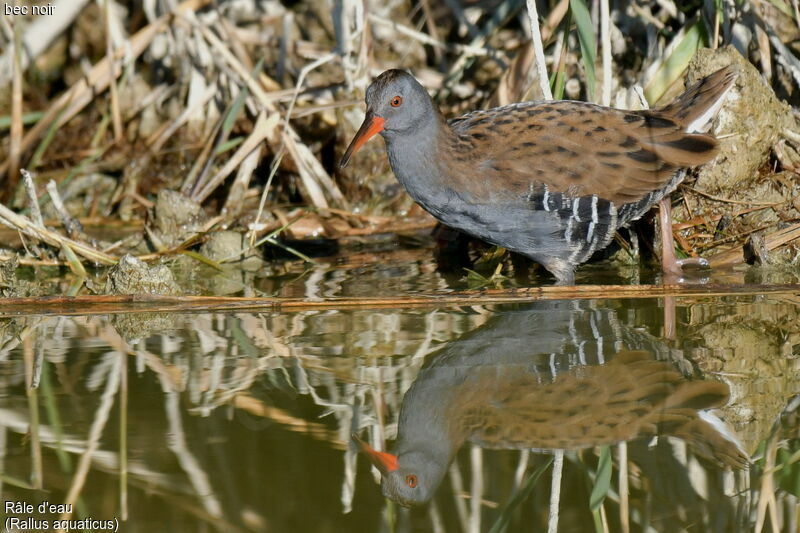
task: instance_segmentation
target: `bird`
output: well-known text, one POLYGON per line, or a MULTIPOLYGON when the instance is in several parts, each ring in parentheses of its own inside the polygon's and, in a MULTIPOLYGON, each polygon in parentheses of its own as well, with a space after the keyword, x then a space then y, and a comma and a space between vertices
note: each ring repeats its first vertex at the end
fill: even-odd
POLYGON ((398 431, 393 453, 376 450, 356 435, 352 439, 382 474, 382 494, 404 506, 422 505, 431 499, 459 448, 467 441, 492 449, 579 449, 662 435, 672 435, 687 441, 696 452, 721 465, 740 468, 749 460, 737 438, 706 409, 723 406, 729 399, 729 388, 724 382, 686 379, 669 358, 676 353, 663 342, 639 330, 621 325, 613 310, 576 307, 576 302, 542 302, 535 306, 501 312, 482 325, 431 354, 403 398, 398 421, 398 431))
MULTIPOLYGON (((411 197, 441 223, 484 241, 527 256, 553 274, 560 285, 574 285, 576 267, 609 244, 618 228, 644 215, 655 203, 661 202, 663 221, 668 215, 668 196, 686 176, 689 169, 710 162, 718 153, 718 140, 706 131, 737 77, 732 66, 725 67, 696 82, 667 106, 649 110, 626 111, 579 101, 529 101, 473 112, 448 121, 423 87, 411 74, 397 68, 384 71, 366 88, 366 116, 339 163, 342 169, 366 142, 379 133, 384 138, 392 171, 411 197)), ((679 274, 684 263, 675 258, 670 223, 662 225, 662 267, 666 273, 679 274)))

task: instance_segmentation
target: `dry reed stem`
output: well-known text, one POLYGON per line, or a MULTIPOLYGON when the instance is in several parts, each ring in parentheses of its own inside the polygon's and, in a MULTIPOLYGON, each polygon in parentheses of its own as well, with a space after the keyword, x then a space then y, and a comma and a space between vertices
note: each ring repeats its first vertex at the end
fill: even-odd
POLYGON ((46 260, 34 259, 23 257, 19 257, 14 254, 6 254, 0 253, 0 261, 8 261, 13 259, 16 257, 20 265, 25 266, 54 266, 56 267, 65 265, 63 261, 52 259, 54 260, 46 260))
MULTIPOLYGON (((83 77, 51 104, 45 114, 37 123, 22 139, 21 148, 21 153, 27 153, 46 131, 56 122, 59 127, 70 120, 86 106, 93 101, 96 96, 104 92, 111 81, 111 72, 110 59, 106 56, 96 64, 87 75, 83 77)), ((130 40, 128 60, 133 61, 149 46, 155 36, 166 28, 170 16, 164 16, 136 33, 130 40)), ((188 6, 202 5, 209 0, 187 0, 179 6, 179 10, 184 9, 188 6)), ((0 174, 6 173, 10 167, 8 161, 0 165, 0 174)), ((121 67, 118 63, 113 69, 114 75, 118 76, 121 72, 121 67)))
POLYGON ((291 118, 296 102, 306 78, 309 73, 319 67, 330 62, 336 58, 336 54, 329 53, 302 67, 296 81, 295 87, 285 113, 284 124, 284 135, 289 127, 289 122, 291 118))
POLYGON ((552 100, 553 96, 550 87, 547 72, 541 34, 539 25, 538 14, 535 0, 527 0, 527 6, 532 38, 531 45, 533 46, 535 54, 535 63, 538 73, 538 80, 543 97, 547 100, 552 100))
POLYGON ((385 224, 364 228, 352 228, 336 236, 336 238, 362 236, 367 236, 391 233, 409 232, 430 229, 434 228, 439 223, 433 219, 420 222, 412 221, 404 221, 385 224))
POLYGON ((21 169, 20 172, 23 177, 23 184, 28 198, 28 202, 31 214, 31 218, 34 224, 41 228, 45 228, 39 204, 35 185, 31 173, 25 169, 21 169))
POLYGON ((612 58, 611 49, 610 26, 609 0, 600 0, 601 22, 602 62, 603 81, 601 97, 601 104, 605 106, 609 106, 611 102, 611 91, 612 73, 611 68, 612 58))
MULTIPOLYGON (((68 26, 73 23, 84 7, 88 0, 58 0, 54 6, 56 16, 38 16, 28 25, 21 41, 21 48, 25 50, 25 54, 20 59, 20 63, 23 73, 27 68, 31 61, 37 59, 68 26)), ((0 85, 4 85, 8 81, 12 65, 14 52, 13 47, 0 56, 0 85)))
MULTIPOLYGON (((14 35, 11 48, 12 72, 11 111, 11 126, 9 143, 8 174, 8 181, 6 195, 10 198, 18 179, 18 172, 20 165, 22 148, 23 130, 22 114, 23 107, 21 58, 22 54, 21 45, 21 38, 19 20, 13 26, 14 35)), ((0 193, 0 198, 4 197, 0 193)))
MULTIPOLYGON (((340 205, 346 208, 348 204, 341 191, 306 145, 302 141, 292 127, 288 125, 282 136, 282 140, 297 165, 301 180, 314 205, 319 208, 327 208, 328 204, 322 191, 326 190, 340 205)), ((195 25, 206 40, 227 64, 240 78, 246 85, 261 106, 271 112, 278 112, 274 104, 264 91, 261 86, 251 75, 244 65, 237 59, 217 36, 202 24, 194 21, 195 25)))
POLYGON ((83 229, 79 222, 68 212, 63 202, 55 181, 50 179, 46 186, 51 202, 59 217, 64 228, 69 236, 72 237, 81 233, 83 229))
POLYGON ((249 236, 248 238, 251 249, 253 247, 257 237, 262 230, 271 231, 268 227, 261 223, 261 217, 263 216, 266 204, 266 200, 273 180, 284 154, 285 146, 283 144, 275 156, 271 164, 270 172, 266 183, 262 190, 255 221, 249 225, 249 236))
POLYGON ((715 201, 726 203, 751 206, 774 207, 785 204, 787 201, 777 202, 763 202, 752 200, 742 201, 713 195, 694 188, 687 185, 683 185, 682 188, 691 192, 715 201))
POLYGON ((769 38, 765 31, 757 25, 755 30, 756 34, 756 41, 758 46, 761 65, 761 70, 763 75, 766 80, 771 81, 773 76, 773 72, 772 55, 770 51, 770 45, 769 38))
POLYGON ((200 179, 206 175, 208 165, 214 150, 217 145, 217 138, 222 128, 223 122, 221 119, 207 135, 206 139, 203 143, 201 151, 197 155, 193 164, 190 170, 186 175, 182 183, 180 190, 186 197, 191 196, 191 191, 197 186, 200 179))
POLYGON ((485 56, 490 54, 490 50, 485 47, 452 43, 448 44, 419 31, 417 31, 395 21, 388 20, 372 13, 369 13, 368 18, 372 23, 393 29, 398 33, 409 37, 419 42, 430 46, 437 50, 445 50, 461 54, 465 54, 471 56, 485 56))
MULTIPOLYGON (((701 225, 706 225, 716 223, 722 218, 723 214, 718 214, 714 215, 700 215, 692 218, 684 222, 673 224, 673 231, 676 232, 681 230, 688 229, 701 225)), ((781 205, 782 203, 776 204, 766 205, 738 211, 728 214, 733 218, 743 215, 781 205)))
POLYGON ((193 199, 201 204, 222 183, 229 174, 231 174, 248 155, 259 148, 260 144, 273 133, 280 117, 275 113, 268 115, 263 111, 261 111, 252 132, 240 146, 234 154, 206 183, 199 191, 193 194, 193 199))
MULTIPOLYGON (((441 41, 434 14, 431 8, 430 0, 420 0, 425 21, 425 23, 432 38, 437 41, 441 41)), ((441 49, 434 48, 435 59, 437 64, 443 64, 444 57, 441 49)))
POLYGON ((106 39, 106 54, 109 71, 109 79, 112 80, 109 84, 112 120, 114 135, 114 142, 120 142, 123 137, 123 129, 121 112, 117 87, 115 82, 116 76, 114 72, 114 59, 115 55, 112 37, 112 21, 109 0, 104 0, 103 5, 106 39))
POLYGON ((172 121, 164 124, 155 132, 149 137, 145 143, 151 150, 155 152, 159 151, 168 140, 173 136, 176 131, 188 121, 201 107, 206 105, 214 96, 217 92, 217 86, 211 84, 206 87, 205 91, 188 106, 183 110, 181 114, 172 121))
MULTIPOLYGON (((694 246, 695 249, 701 252, 716 248, 722 245, 738 241, 741 242, 746 237, 758 232, 764 231, 772 227, 778 223, 776 222, 770 222, 756 227, 752 227, 744 231, 734 234, 730 234, 710 242, 700 245, 694 246)), ((701 233, 697 237, 708 237, 708 234, 701 233)))
POLYGON ((67 244, 75 253, 92 261, 107 265, 115 264, 117 261, 116 257, 102 252, 82 243, 72 240, 46 228, 38 226, 25 216, 19 215, 0 203, 0 223, 4 223, 26 235, 40 240, 60 249, 67 244))
MULTIPOLYGON (((773 250, 800 237, 800 223, 798 223, 783 229, 777 230, 765 236, 765 244, 768 250, 773 250)), ((730 249, 716 254, 706 258, 712 268, 727 265, 732 265, 744 263, 743 244, 730 249)))
POLYGON ((569 11, 569 0, 560 0, 558 4, 549 12, 547 17, 545 20, 545 24, 541 29, 541 37, 543 42, 547 41, 551 38, 554 31, 558 26, 569 11))
POLYGON ((226 199, 223 208, 223 212, 225 212, 227 217, 234 217, 240 213, 244 205, 244 199, 252 177, 261 159, 261 151, 256 147, 243 159, 237 170, 236 176, 228 191, 226 199))
POLYGON ((781 40, 771 25, 756 15, 757 20, 769 37, 769 41, 776 52, 776 58, 791 74, 794 79, 796 84, 800 85, 800 60, 792 52, 781 40))
MULTIPOLYGON (((497 29, 502 21, 511 16, 511 10, 514 6, 514 2, 501 2, 492 16, 478 32, 473 38, 469 46, 479 48, 485 46, 491 36, 491 33, 497 29)), ((470 61, 474 56, 472 54, 462 53, 451 65, 446 76, 444 90, 459 82, 465 73, 470 61)), ((443 92, 438 94, 442 96, 443 92)))

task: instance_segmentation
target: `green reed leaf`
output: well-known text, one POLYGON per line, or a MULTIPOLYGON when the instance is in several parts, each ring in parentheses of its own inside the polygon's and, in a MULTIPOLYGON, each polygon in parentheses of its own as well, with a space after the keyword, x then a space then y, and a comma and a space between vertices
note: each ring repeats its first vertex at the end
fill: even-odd
POLYGON ((588 8, 584 0, 570 0, 570 6, 573 18, 576 24, 577 28, 582 57, 582 61, 586 72, 588 100, 593 101, 595 97, 596 79, 595 70, 597 43, 596 36, 588 8))

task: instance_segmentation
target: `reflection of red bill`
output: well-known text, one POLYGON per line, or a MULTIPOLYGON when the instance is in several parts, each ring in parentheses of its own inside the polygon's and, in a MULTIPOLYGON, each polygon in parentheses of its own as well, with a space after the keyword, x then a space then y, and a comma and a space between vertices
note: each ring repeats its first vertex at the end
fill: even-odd
POLYGON ((353 154, 372 137, 383 130, 385 121, 382 117, 376 116, 368 112, 361 126, 348 147, 340 163, 340 167, 345 167, 348 163, 351 156, 353 154))
MULTIPOLYGON (((383 475, 398 469, 398 461, 397 456, 387 452, 381 452, 376 450, 371 447, 364 441, 354 434, 352 437, 355 442, 359 445, 361 452, 363 452, 383 475)), ((382 118, 380 122, 384 122, 382 118)))

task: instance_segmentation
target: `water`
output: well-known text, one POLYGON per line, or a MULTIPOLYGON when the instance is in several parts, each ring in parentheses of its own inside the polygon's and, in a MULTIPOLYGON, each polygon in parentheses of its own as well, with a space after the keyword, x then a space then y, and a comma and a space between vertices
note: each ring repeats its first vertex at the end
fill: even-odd
MULTIPOLYGON (((797 531, 800 487, 798 400, 800 393, 800 301, 794 293, 777 295, 676 298, 674 339, 664 338, 664 300, 544 301, 511 305, 376 310, 51 316, 34 314, 0 319, 0 477, 5 525, 13 531, 55 529, 57 519, 93 521, 93 530, 102 531, 115 520, 121 531, 249 531, 260 532, 389 531, 485 532, 505 522, 508 531, 546 531, 550 516, 553 446, 565 449, 559 492, 558 531, 751 531, 763 520, 768 530, 797 531), (383 498, 377 472, 351 441, 352 432, 376 447, 431 455, 428 464, 402 464, 401 486, 412 472, 418 493, 431 487, 432 503, 407 509, 383 498), (594 512, 589 505, 593 491, 604 498, 594 512), (40 509, 42 502, 63 507, 40 509)), ((288 296, 350 296, 411 293, 452 288, 427 259, 346 264, 259 281, 260 289, 288 296)))

